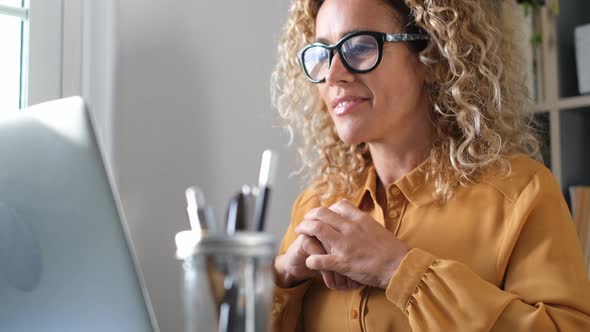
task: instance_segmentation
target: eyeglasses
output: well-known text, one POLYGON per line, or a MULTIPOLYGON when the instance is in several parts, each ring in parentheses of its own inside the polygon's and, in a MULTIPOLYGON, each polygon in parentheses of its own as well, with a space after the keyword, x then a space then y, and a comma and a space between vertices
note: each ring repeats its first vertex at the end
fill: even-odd
POLYGON ((366 73, 375 69, 379 64, 381 60, 384 42, 421 41, 430 39, 427 34, 388 33, 369 31, 358 31, 345 36, 335 44, 331 45, 327 45, 317 42, 310 44, 306 46, 298 52, 298 58, 304 72, 310 81, 314 83, 320 83, 324 82, 329 71, 336 49, 342 62, 349 72, 354 73, 366 73))

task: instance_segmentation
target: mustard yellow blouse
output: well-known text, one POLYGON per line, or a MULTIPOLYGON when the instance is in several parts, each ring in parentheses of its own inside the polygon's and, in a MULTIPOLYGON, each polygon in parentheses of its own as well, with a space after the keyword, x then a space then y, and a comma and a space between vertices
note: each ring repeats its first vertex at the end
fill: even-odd
MULTIPOLYGON (((367 213, 412 248, 394 274, 386 290, 366 286, 350 291, 329 290, 325 287, 320 277, 290 289, 276 289, 273 310, 275 332, 298 331, 424 331, 590 331, 590 283, 573 223, 559 187, 548 169, 528 157, 521 156, 511 159, 512 171, 509 177, 488 176, 480 183, 459 189, 452 200, 442 205, 432 199, 433 183, 426 183, 422 165, 387 187, 387 206, 379 206, 376 197, 376 172, 371 168, 361 194, 353 200, 354 204, 367 213)), ((293 231, 308 210, 320 206, 319 198, 308 190, 303 192, 294 204, 291 223, 284 237, 280 250, 281 255, 298 236, 293 231)))

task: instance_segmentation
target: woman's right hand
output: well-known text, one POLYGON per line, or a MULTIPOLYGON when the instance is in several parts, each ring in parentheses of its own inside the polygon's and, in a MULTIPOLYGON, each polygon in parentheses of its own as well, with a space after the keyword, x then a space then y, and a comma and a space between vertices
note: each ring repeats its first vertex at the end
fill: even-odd
MULTIPOLYGON (((322 255, 326 253, 322 245, 316 238, 302 234, 292 243, 284 254, 276 257, 274 261, 275 277, 275 282, 278 287, 283 288, 289 288, 294 287, 315 276, 319 271, 311 270, 306 266, 306 259, 311 255, 322 255)), ((358 288, 360 284, 340 274, 328 271, 320 271, 325 284, 328 288, 335 289, 349 289, 358 288)))

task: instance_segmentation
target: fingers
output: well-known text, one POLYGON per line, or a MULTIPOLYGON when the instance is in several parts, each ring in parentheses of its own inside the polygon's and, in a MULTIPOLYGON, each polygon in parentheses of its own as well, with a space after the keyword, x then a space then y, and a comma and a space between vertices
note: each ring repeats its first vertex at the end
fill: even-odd
POLYGON ((360 283, 340 274, 334 272, 326 271, 321 271, 322 278, 326 287, 331 289, 344 290, 349 290, 358 288, 362 286, 360 283), (335 279, 341 279, 340 284, 336 284, 335 279))
POLYGON ((334 277, 335 288, 338 289, 348 289, 348 278, 338 273, 333 273, 334 277))
POLYGON ((321 273, 323 277, 326 287, 331 289, 344 290, 349 290, 358 288, 362 286, 362 284, 339 273, 326 271, 322 271, 321 273))
POLYGON ((350 223, 361 219, 364 213, 348 200, 342 200, 328 207, 321 207, 310 210, 304 217, 305 220, 316 220, 329 225, 336 231, 340 232, 350 223))
POLYGON ((304 220, 316 220, 328 225, 331 226, 334 230, 339 231, 344 223, 348 222, 344 217, 328 208, 323 207, 319 207, 311 210, 305 215, 304 220))
POLYGON ((315 255, 321 255, 326 253, 322 245, 318 240, 313 237, 309 236, 305 234, 300 234, 298 238, 299 243, 301 252, 306 256, 315 255))
MULTIPOLYGON (((299 234, 304 234, 311 237, 316 237, 322 244, 326 244, 331 247, 340 237, 339 233, 332 227, 328 224, 322 222, 318 220, 305 219, 296 227, 295 232, 299 234)), ((328 252, 328 250, 325 251, 328 252)))
POLYGON ((354 289, 358 288, 362 286, 362 284, 354 280, 350 279, 348 279, 349 281, 349 289, 354 289))
POLYGON ((329 271, 321 271, 321 274, 325 284, 327 288, 334 289, 336 288, 336 285, 334 279, 334 273, 329 271))
MULTIPOLYGON (((304 234, 300 234, 298 238, 300 242, 301 250, 306 256, 315 255, 322 255, 326 254, 325 250, 319 241, 313 237, 304 234)), ((333 289, 338 289, 342 288, 345 281, 342 276, 335 274, 330 271, 320 271, 323 280, 327 287, 333 289)))
POLYGON ((361 284, 339 273, 334 267, 338 266, 335 254, 327 254, 318 240, 302 233, 298 238, 302 252, 307 256, 305 263, 307 268, 313 271, 319 271, 326 286, 331 289, 345 290, 357 288, 361 286, 361 284))
POLYGON ((320 255, 314 254, 307 257, 306 261, 306 265, 309 269, 314 270, 329 271, 340 272, 339 265, 338 267, 336 255, 332 254, 326 254, 320 255))
POLYGON ((320 273, 326 286, 331 289, 346 290, 358 288, 361 284, 344 275, 344 264, 338 262, 338 258, 337 253, 331 252, 329 243, 340 240, 340 234, 329 225, 316 220, 303 220, 295 231, 300 234, 297 239, 298 244, 299 259, 304 259, 304 266, 311 272, 320 273), (329 245, 323 245, 326 241, 329 245))
POLYGON ((329 210, 330 210, 346 218, 351 220, 355 220, 359 217, 359 213, 364 213, 357 208, 354 204, 347 200, 341 200, 329 206, 329 210))

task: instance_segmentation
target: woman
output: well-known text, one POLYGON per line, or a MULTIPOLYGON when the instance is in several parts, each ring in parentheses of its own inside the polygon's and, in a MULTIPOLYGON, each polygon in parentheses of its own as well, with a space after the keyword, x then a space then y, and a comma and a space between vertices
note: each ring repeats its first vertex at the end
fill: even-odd
POLYGON ((303 138, 301 153, 313 183, 295 202, 291 221, 274 264, 277 288, 273 313, 275 331, 590 331, 590 287, 575 230, 559 188, 549 170, 531 158, 538 155, 538 144, 525 114, 526 96, 514 52, 500 14, 501 1, 475 0, 294 0, 279 49, 280 61, 272 78, 277 106, 291 131, 300 130, 303 138))

